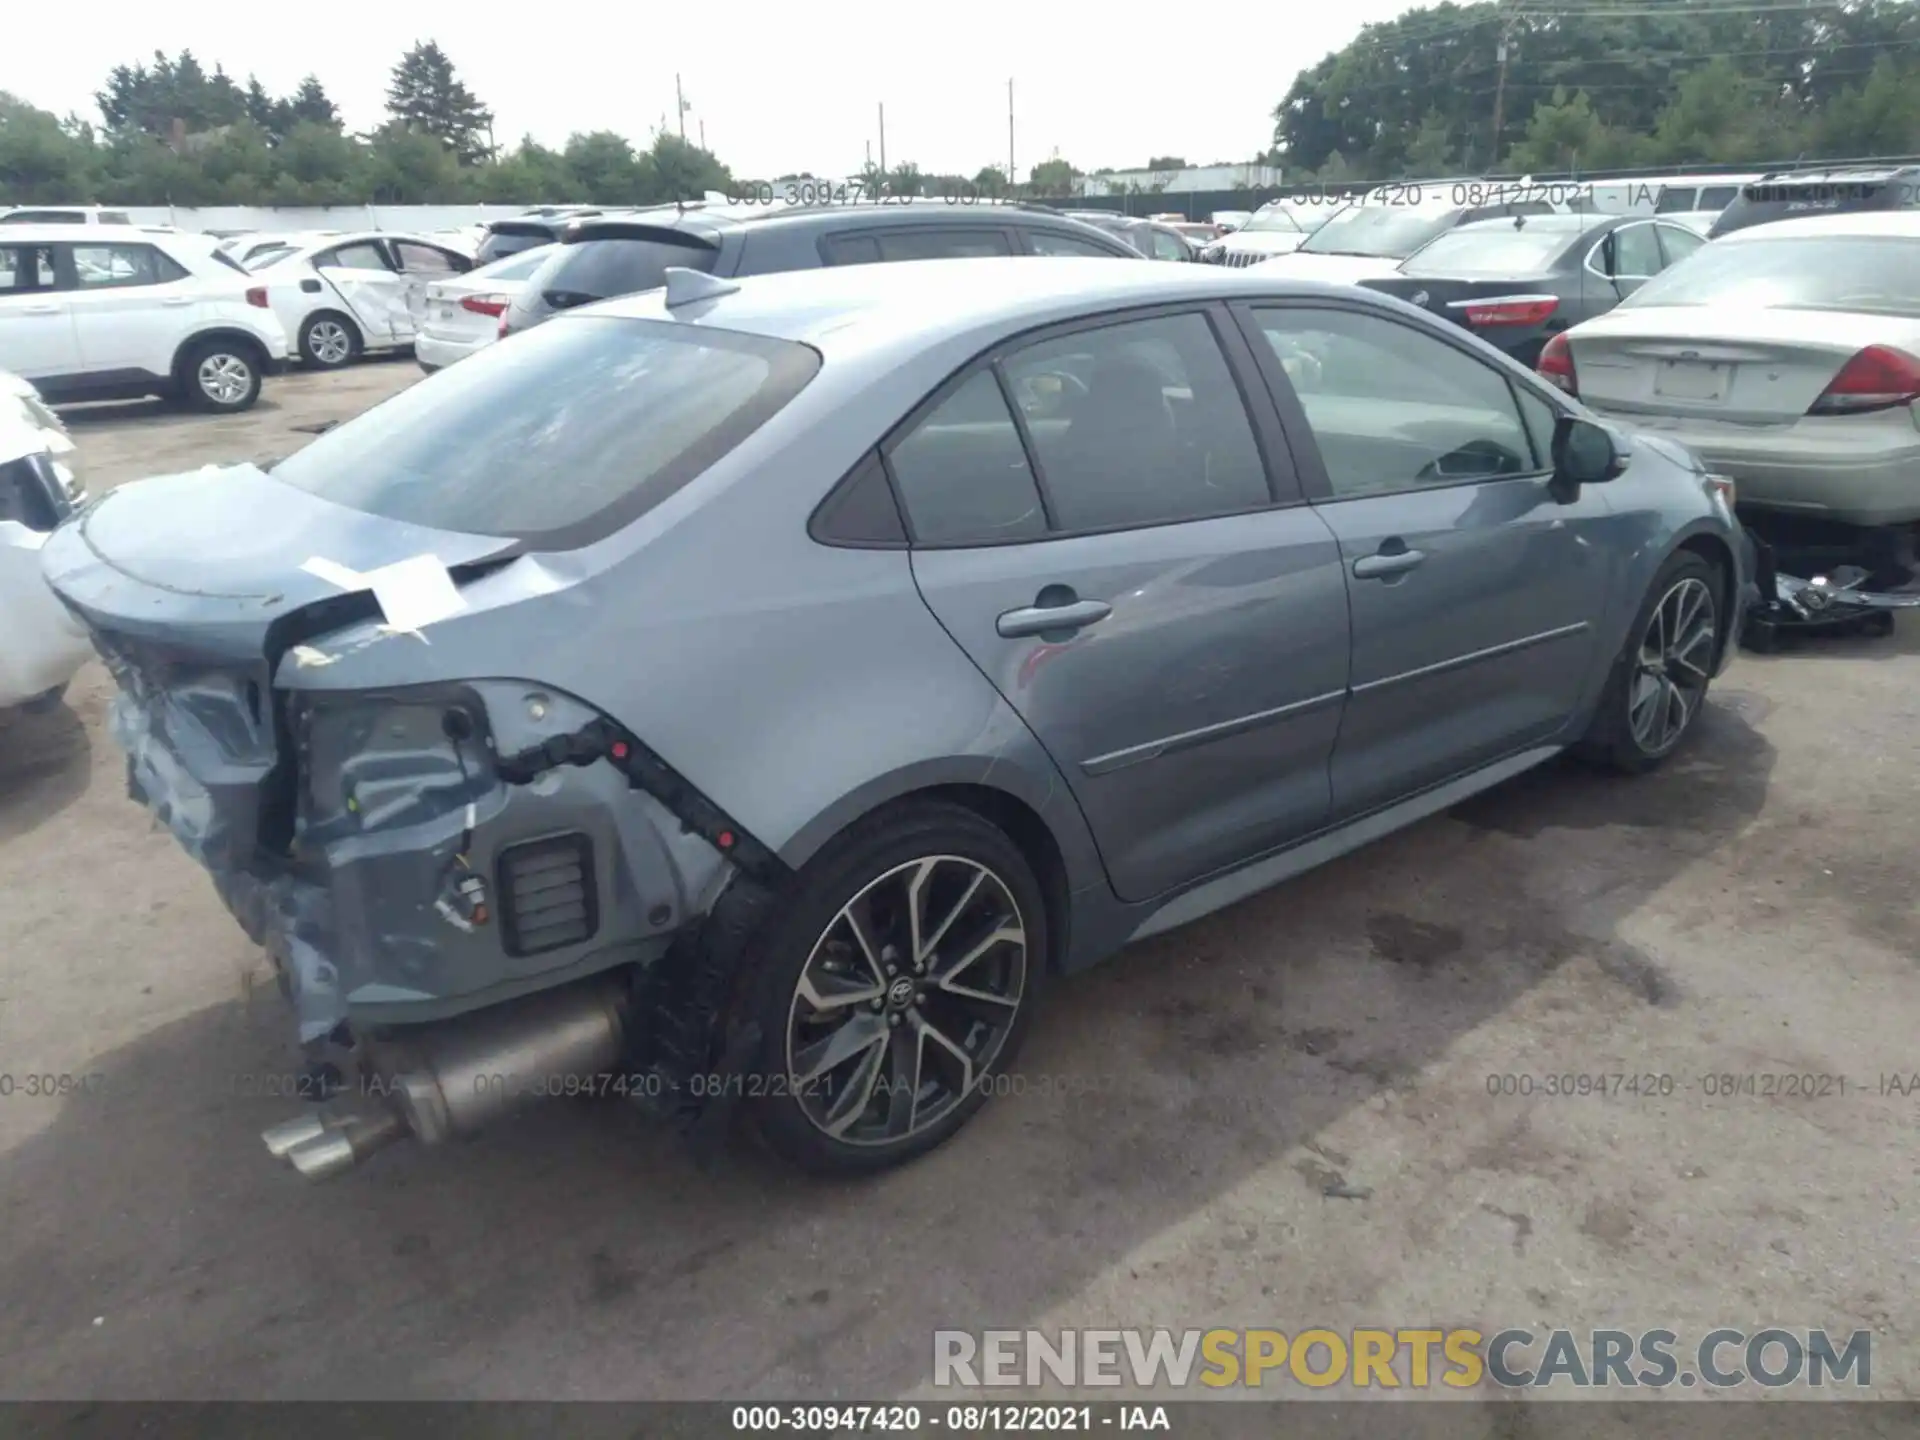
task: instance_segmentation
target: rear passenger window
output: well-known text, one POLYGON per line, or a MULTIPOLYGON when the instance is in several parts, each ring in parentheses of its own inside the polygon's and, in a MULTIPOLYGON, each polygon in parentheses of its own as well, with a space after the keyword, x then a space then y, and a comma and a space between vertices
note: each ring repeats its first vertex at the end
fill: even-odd
POLYGON ((917 544, 976 545, 1045 535, 1046 517, 1018 430, 993 373, 982 370, 964 382, 891 449, 888 459, 917 544))
POLYGON ((1013 394, 1024 412, 1057 528, 1068 532, 1160 524, 1244 511, 1271 503, 1266 473, 1238 388, 1206 316, 1191 313, 1110 325, 1033 345, 1002 361, 1013 394))
POLYGON ((147 286, 178 280, 187 274, 183 268, 148 245, 76 245, 71 248, 77 285, 83 290, 147 286))
POLYGON ((878 242, 871 235, 844 234, 824 237, 820 246, 824 262, 829 266, 876 263, 881 260, 878 242))
POLYGON ((389 267, 380 248, 372 243, 357 243, 338 247, 317 257, 314 262, 315 268, 331 268, 373 271, 390 271, 389 267))

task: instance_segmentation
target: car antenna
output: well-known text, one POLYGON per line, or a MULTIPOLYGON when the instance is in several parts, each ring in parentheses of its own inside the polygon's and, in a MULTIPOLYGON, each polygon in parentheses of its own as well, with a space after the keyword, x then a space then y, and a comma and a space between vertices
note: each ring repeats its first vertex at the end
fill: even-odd
POLYGON ((669 266, 664 271, 665 303, 668 309, 702 300, 709 300, 737 292, 740 287, 736 284, 716 278, 708 273, 685 267, 669 266))

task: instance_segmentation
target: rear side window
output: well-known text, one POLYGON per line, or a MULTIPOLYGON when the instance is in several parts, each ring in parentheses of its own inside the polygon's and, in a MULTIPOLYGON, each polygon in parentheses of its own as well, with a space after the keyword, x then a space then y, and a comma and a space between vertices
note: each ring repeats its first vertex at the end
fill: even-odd
POLYGON ((1034 344, 1002 361, 1009 385, 1024 414, 1057 528, 1071 532, 1168 523, 1248 510, 1272 503, 1265 470, 1237 385, 1206 317, 1185 313, 1112 325, 1034 344))
POLYGON ((665 284, 665 272, 670 266, 711 272, 718 250, 689 236, 683 241, 618 237, 583 240, 564 246, 542 270, 538 278, 547 301, 561 307, 658 288, 665 284))
POLYGON ((572 548, 611 533, 700 475, 787 404, 818 371, 819 357, 809 347, 763 337, 611 317, 569 317, 480 352, 324 434, 273 468, 273 478, 352 509, 438 529, 517 538, 535 547, 572 548))
POLYGON ((56 210, 19 210, 0 217, 0 223, 56 223, 61 224, 84 223, 86 219, 84 212, 56 210))
POLYGON ((1655 208, 1656 212, 1664 214, 1689 212, 1697 208, 1696 200, 1697 192, 1693 187, 1679 187, 1667 186, 1662 189, 1655 208))
POLYGON ((894 262, 926 259, 1005 256, 1013 253, 1006 234, 999 229, 928 225, 910 230, 875 232, 847 232, 822 238, 821 253, 826 265, 894 262))
POLYGON ((982 369, 954 390, 891 449, 888 460, 918 544, 978 545, 1045 535, 1046 518, 1018 429, 993 372, 982 369))
POLYGON ((51 245, 0 245, 0 294, 17 293, 54 289, 57 283, 51 245))
POLYGON ((391 270, 380 247, 370 242, 364 242, 341 246, 316 256, 313 262, 316 268, 373 271, 387 272, 391 270))

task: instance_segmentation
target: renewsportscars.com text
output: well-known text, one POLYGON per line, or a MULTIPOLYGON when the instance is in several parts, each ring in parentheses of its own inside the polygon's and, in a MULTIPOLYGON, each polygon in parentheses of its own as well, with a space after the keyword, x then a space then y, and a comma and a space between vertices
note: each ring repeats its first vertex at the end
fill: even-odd
POLYGON ((1362 1327, 1344 1331, 1315 1327, 1290 1333, 1275 1329, 935 1331, 933 1381, 935 1387, 1118 1387, 1214 1390, 1229 1388, 1467 1389, 1486 1384, 1504 1388, 1764 1388, 1844 1386, 1861 1389, 1871 1386, 1871 1333, 1856 1330, 1842 1338, 1820 1329, 1718 1327, 1689 1342, 1670 1329, 1500 1330, 1362 1327))

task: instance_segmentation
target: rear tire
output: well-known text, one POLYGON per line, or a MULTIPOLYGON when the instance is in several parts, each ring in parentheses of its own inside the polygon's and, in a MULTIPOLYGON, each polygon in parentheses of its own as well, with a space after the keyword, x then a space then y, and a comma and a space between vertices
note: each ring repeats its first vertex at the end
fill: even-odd
POLYGON ((1047 918, 1042 890, 1021 853, 1005 834, 971 810, 945 802, 919 801, 890 808, 858 823, 803 868, 754 952, 758 958, 742 995, 743 1012, 763 1034, 760 1062, 747 1078, 748 1109, 772 1150, 802 1169, 826 1175, 866 1175, 904 1163, 944 1143, 980 1108, 1023 1042, 1047 965, 1047 918))
POLYGON ((1626 645, 1614 665, 1587 733, 1574 749, 1585 759, 1623 773, 1636 774, 1654 769, 1678 749, 1692 729, 1707 695, 1724 621, 1723 576, 1701 556, 1683 550, 1670 557, 1660 569, 1629 632, 1626 645))
POLYGON ((299 338, 299 350, 304 362, 314 368, 326 370, 340 369, 352 363, 363 352, 364 344, 358 328, 351 319, 337 312, 319 311, 308 317, 301 327, 299 338))
POLYGON ((181 399, 191 408, 213 413, 238 413, 251 408, 257 402, 263 383, 263 355, 245 342, 216 338, 195 343, 181 359, 178 377, 181 399))

